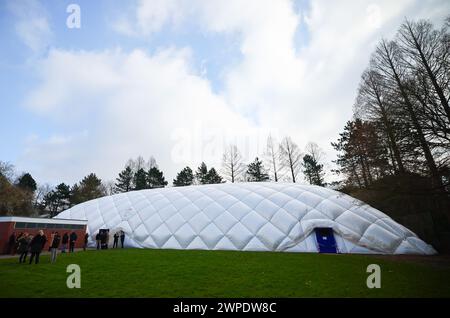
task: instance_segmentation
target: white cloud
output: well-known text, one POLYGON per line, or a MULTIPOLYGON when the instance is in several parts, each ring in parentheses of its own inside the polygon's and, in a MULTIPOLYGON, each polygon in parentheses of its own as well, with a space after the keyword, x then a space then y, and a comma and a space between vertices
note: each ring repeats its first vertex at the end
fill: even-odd
POLYGON ((140 0, 137 5, 131 13, 127 12, 122 14, 113 24, 113 28, 117 31, 126 35, 135 36, 141 35, 148 36, 159 31, 168 24, 175 25, 179 24, 184 18, 186 12, 190 11, 190 1, 182 0, 154 0, 148 1, 144 0, 140 0))
POLYGON ((332 157, 330 142, 336 138, 339 131, 350 117, 359 78, 377 41, 383 36, 392 37, 405 16, 416 18, 428 17, 432 19, 443 16, 449 9, 449 2, 400 0, 362 1, 358 0, 340 1, 311 1, 311 11, 303 13, 311 40, 297 53, 294 38, 302 15, 294 10, 293 2, 286 0, 258 0, 252 1, 226 0, 200 1, 178 1, 176 7, 173 2, 159 2, 154 6, 142 0, 136 11, 138 24, 141 30, 158 30, 173 20, 179 21, 191 19, 208 32, 234 33, 240 40, 241 61, 224 70, 225 78, 224 89, 221 93, 230 107, 245 115, 250 113, 262 127, 271 128, 283 127, 284 132, 292 135, 303 146, 309 139, 318 142, 327 149, 328 154, 332 157), (150 18, 156 15, 160 18, 154 21, 150 18))
POLYGON ((52 36, 52 33, 48 19, 48 15, 44 7, 36 0, 25 0, 21 1, 8 1, 8 8, 14 16, 16 20, 15 29, 22 42, 32 50, 36 52, 40 52, 47 47, 52 36))
MULTIPOLYGON (((27 105, 38 112, 49 116, 74 130, 80 126, 88 130, 89 137, 73 144, 71 148, 81 149, 72 156, 77 163, 66 173, 72 182, 91 171, 97 171, 104 178, 113 178, 127 158, 141 154, 147 157, 154 154, 171 179, 183 164, 197 165, 201 159, 218 164, 224 139, 238 139, 244 147, 262 144, 261 139, 270 131, 283 135, 288 133, 302 147, 309 141, 315 141, 327 151, 329 161, 335 157, 329 142, 336 140, 345 122, 350 119, 360 74, 367 65, 370 54, 380 37, 392 37, 405 16, 413 18, 441 18, 450 7, 447 1, 434 2, 406 0, 392 1, 313 1, 308 12, 296 12, 292 2, 285 0, 171 1, 140 1, 132 17, 122 17, 115 25, 116 29, 130 35, 147 37, 168 27, 179 27, 192 22, 203 32, 229 34, 239 40, 241 61, 223 67, 224 80, 222 92, 213 93, 207 78, 207 68, 198 72, 191 67, 195 54, 194 48, 164 48, 151 56, 140 50, 125 52, 118 50, 93 52, 53 50, 37 67, 43 82, 27 97, 27 105), (302 17, 309 32, 309 41, 300 45, 294 43, 302 17)), ((36 152, 32 157, 48 171, 61 164, 36 152)), ((262 150, 254 147, 246 151, 249 157, 262 150)))
POLYGON ((167 48, 151 56, 140 50, 125 53, 119 50, 99 52, 71 52, 53 49, 47 58, 37 65, 42 82, 27 98, 27 107, 47 117, 67 131, 87 130, 82 134, 53 136, 48 139, 32 139, 19 163, 20 167, 31 164, 40 167, 35 173, 38 178, 58 182, 63 175, 68 182, 74 182, 93 170, 106 179, 113 179, 128 159, 142 155, 148 159, 153 154, 169 178, 173 178, 176 172, 185 165, 196 166, 203 160, 217 165, 225 142, 234 136, 254 136, 255 132, 245 119, 231 111, 222 97, 212 93, 209 83, 190 67, 191 53, 189 49, 167 48))

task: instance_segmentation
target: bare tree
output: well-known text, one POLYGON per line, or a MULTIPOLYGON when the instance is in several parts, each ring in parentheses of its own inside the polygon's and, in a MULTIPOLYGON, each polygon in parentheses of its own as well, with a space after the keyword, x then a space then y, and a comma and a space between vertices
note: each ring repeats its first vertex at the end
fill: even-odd
POLYGON ((324 152, 316 143, 312 142, 308 142, 305 148, 305 152, 308 154, 315 160, 319 163, 320 163, 323 161, 325 154, 324 152))
POLYGON ((139 155, 136 159, 135 162, 136 167, 136 171, 140 169, 145 169, 145 167, 147 164, 145 160, 142 156, 139 155))
POLYGON ((159 168, 157 164, 156 159, 152 156, 151 155, 147 163, 147 170, 150 170, 152 168, 159 168))
POLYGON ((156 161, 154 157, 152 156, 150 157, 148 161, 146 161, 140 154, 136 159, 130 158, 127 162, 125 166, 125 167, 129 166, 133 171, 135 173, 139 170, 141 169, 148 170, 153 167, 157 167, 156 161))
POLYGON ((409 76, 408 91, 414 101, 418 104, 417 111, 418 118, 423 128, 423 132, 429 144, 438 166, 447 158, 450 150, 450 109, 449 105, 450 95, 450 39, 449 26, 445 25, 439 29, 435 29, 431 23, 425 20, 414 22, 406 20, 401 27, 396 40, 402 53, 401 61, 409 76))
POLYGON ((405 172, 405 170, 398 143, 399 143, 397 135, 394 130, 395 124, 395 111, 394 98, 390 93, 388 88, 384 81, 383 76, 371 68, 369 68, 363 73, 355 106, 355 112, 357 117, 366 119, 372 121, 382 123, 384 133, 392 153, 392 159, 394 170, 398 170, 401 174, 405 172))
POLYGON ((116 189, 114 181, 110 180, 108 181, 103 181, 101 187, 103 188, 106 195, 112 195, 116 193, 116 189))
POLYGON ((272 174, 273 174, 273 178, 275 182, 278 182, 279 176, 281 170, 281 166, 279 163, 280 156, 279 149, 279 144, 278 146, 276 142, 270 134, 267 139, 267 145, 265 155, 269 163, 269 169, 272 174))
POLYGON ((295 183, 296 181, 296 177, 301 169, 302 158, 302 154, 297 144, 292 141, 290 137, 285 137, 280 144, 279 149, 280 155, 280 159, 282 167, 290 172, 292 182, 295 183))
POLYGON ((15 173, 15 169, 14 165, 8 162, 6 162, 0 161, 0 175, 3 175, 9 182, 13 182, 16 175, 15 173))
POLYGON ((391 85, 397 89, 399 95, 400 95, 407 114, 408 114, 415 131, 424 155, 431 175, 433 176, 436 186, 442 186, 442 182, 439 176, 438 170, 428 142, 425 137, 422 126, 417 113, 417 108, 409 93, 408 86, 408 79, 406 71, 401 62, 402 58, 402 54, 397 43, 390 41, 382 40, 378 46, 373 57, 374 65, 376 65, 377 69, 385 78, 387 85, 391 85))
POLYGON ((242 162, 242 156, 236 145, 230 145, 226 147, 223 155, 222 166, 223 173, 226 177, 228 179, 233 183, 238 180, 241 175, 245 171, 246 167, 242 162))
POLYGON ((39 184, 35 192, 33 204, 35 210, 38 210, 41 205, 43 202, 45 197, 48 193, 52 191, 52 189, 50 185, 46 183, 47 184, 39 184))
POLYGON ((450 46, 448 40, 449 36, 446 25, 440 30, 435 30, 430 22, 424 20, 416 22, 406 20, 402 25, 398 34, 398 39, 402 53, 402 59, 405 64, 411 71, 426 74, 439 101, 449 121, 450 121, 450 115, 448 77, 448 70, 445 66, 445 62, 448 63, 450 52, 450 46))

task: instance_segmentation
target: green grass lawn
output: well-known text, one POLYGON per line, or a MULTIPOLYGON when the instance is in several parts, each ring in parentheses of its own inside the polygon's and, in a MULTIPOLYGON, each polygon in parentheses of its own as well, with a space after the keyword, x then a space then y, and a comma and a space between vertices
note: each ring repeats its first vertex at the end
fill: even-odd
POLYGON ((450 269, 448 265, 414 259, 356 255, 332 255, 295 253, 212 251, 196 251, 119 249, 117 250, 79 252, 73 254, 59 255, 57 264, 49 264, 49 256, 42 256, 41 263, 37 265, 19 264, 16 259, 0 259, 0 297, 450 297, 450 269), (66 266, 73 263, 78 264, 81 268, 81 289, 67 289, 66 284, 66 266), (375 263, 381 265, 381 289, 370 289, 366 288, 367 264, 375 263))

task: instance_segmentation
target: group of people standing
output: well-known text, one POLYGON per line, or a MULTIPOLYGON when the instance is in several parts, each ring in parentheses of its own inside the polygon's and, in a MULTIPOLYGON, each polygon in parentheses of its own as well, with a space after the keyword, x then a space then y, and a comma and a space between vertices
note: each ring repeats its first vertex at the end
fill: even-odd
MULTIPOLYGON (((35 264, 39 264, 39 256, 47 241, 47 238, 42 230, 40 230, 37 235, 34 236, 27 233, 23 233, 18 237, 17 242, 18 244, 17 251, 20 256, 19 259, 19 263, 25 263, 28 253, 31 253, 30 257, 29 264, 32 264, 34 258, 35 264)), ((11 236, 10 239, 11 242, 11 236)))
POLYGON ((121 246, 123 249, 124 247, 125 234, 124 231, 119 231, 114 234, 113 248, 118 248, 118 242, 120 236, 121 246))
MULTIPOLYGON (((97 250, 102 249, 107 249, 109 245, 109 230, 102 230, 97 233, 95 237, 97 250)), ((118 248, 119 237, 121 242, 121 247, 124 248, 125 235, 125 231, 119 231, 114 234, 113 239, 113 248, 118 248)))
MULTIPOLYGON (((40 255, 48 240, 42 229, 37 232, 34 236, 28 233, 20 233, 16 239, 15 232, 9 237, 8 253, 14 255, 16 250, 19 255, 19 263, 25 263, 29 252, 30 253, 29 264, 32 264, 34 259, 35 264, 38 264, 40 255)), ((51 253, 51 263, 56 262, 57 254, 58 249, 61 247, 61 254, 66 252, 67 245, 69 245, 69 252, 74 253, 75 244, 78 238, 77 234, 75 232, 69 233, 66 232, 62 237, 58 232, 52 232, 49 245, 49 250, 51 253)), ((86 249, 89 236, 86 232, 84 239, 84 251, 86 249)))
MULTIPOLYGON (((19 255, 19 263, 26 263, 28 254, 30 253, 29 264, 33 263, 38 264, 40 255, 44 248, 48 240, 43 230, 39 230, 37 234, 33 235, 28 233, 21 233, 16 237, 16 233, 12 233, 8 242, 8 249, 7 253, 13 255, 17 252, 19 255)), ((69 249, 69 253, 73 253, 78 236, 75 232, 70 233, 66 232, 61 236, 58 232, 52 232, 51 234, 49 246, 50 258, 51 263, 55 263, 59 248, 62 253, 66 253, 67 246, 69 249)), ((109 240, 109 230, 101 230, 95 237, 97 245, 97 249, 104 249, 108 248, 109 240)), ((113 248, 118 248, 119 237, 120 239, 122 248, 124 248, 125 234, 123 231, 119 231, 114 234, 113 248)), ((83 250, 85 251, 87 247, 89 238, 89 234, 87 232, 84 237, 84 241, 83 250)))

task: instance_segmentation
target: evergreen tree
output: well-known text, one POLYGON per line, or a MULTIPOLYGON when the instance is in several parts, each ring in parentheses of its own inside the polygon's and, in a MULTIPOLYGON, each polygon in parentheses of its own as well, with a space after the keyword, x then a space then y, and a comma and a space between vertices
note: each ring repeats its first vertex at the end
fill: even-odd
MULTIPOLYGON (((61 183, 53 190, 49 192, 44 196, 43 201, 40 208, 42 210, 50 212, 50 216, 53 217, 62 211, 70 207, 71 203, 71 190, 69 186, 64 183, 61 183)), ((77 186, 77 191, 79 189, 77 186)), ((79 192, 76 193, 79 195, 79 192)))
POLYGON ((376 133, 375 125, 373 122, 363 121, 358 118, 353 121, 348 121, 337 142, 332 144, 333 148, 338 151, 338 159, 335 161, 339 167, 338 173, 343 173, 346 177, 346 184, 355 186, 359 188, 368 187, 376 179, 389 173, 389 165, 388 152, 385 145, 376 133))
POLYGON ((303 168, 303 172, 307 181, 311 184, 314 185, 324 186, 323 175, 323 165, 318 163, 314 157, 309 154, 306 154, 303 158, 303 162, 302 164, 303 168))
POLYGON ((176 186, 185 186, 192 185, 194 178, 193 172, 191 168, 187 166, 178 173, 176 177, 173 181, 173 185, 176 186))
POLYGON ((269 178, 268 174, 267 174, 262 162, 258 157, 256 157, 254 162, 253 162, 248 165, 247 172, 247 181, 254 182, 268 181, 270 179, 269 178))
POLYGON ((161 171, 156 167, 158 166, 154 166, 149 169, 149 170, 147 174, 147 182, 149 187, 152 188, 160 188, 165 187, 168 183, 165 179, 162 171, 161 171))
POLYGON ((208 172, 206 176, 206 183, 209 184, 218 184, 223 182, 223 178, 219 175, 215 169, 216 168, 211 168, 208 172))
POLYGON ((134 176, 134 182, 135 186, 134 190, 138 190, 145 189, 149 188, 147 181, 147 174, 143 168, 141 168, 137 170, 134 176))
POLYGON ((223 178, 219 175, 215 169, 216 168, 212 168, 209 170, 204 162, 202 162, 200 166, 198 168, 196 172, 195 177, 198 183, 201 184, 212 184, 221 183, 223 182, 223 178))
POLYGON ((203 161, 200 166, 198 168, 195 174, 195 177, 198 183, 201 184, 207 184, 208 182, 208 170, 206 165, 203 161))
POLYGON ((127 192, 132 190, 133 188, 133 172, 130 166, 127 166, 124 170, 119 173, 119 177, 117 178, 116 179, 117 183, 115 183, 115 191, 120 192, 127 192))
POLYGON ((33 192, 37 189, 37 185, 31 174, 27 173, 24 173, 19 179, 17 183, 17 186, 22 189, 25 190, 33 192))
MULTIPOLYGON (((76 183, 71 187, 70 192, 70 204, 73 205, 83 202, 80 193, 80 188, 78 184, 76 183)), ((49 195, 51 194, 46 194, 49 195)))
POLYGON ((93 173, 92 173, 87 176, 83 178, 79 185, 75 184, 71 190, 72 193, 71 198, 71 204, 77 204, 97 198, 104 196, 106 191, 105 190, 100 179, 93 173))

